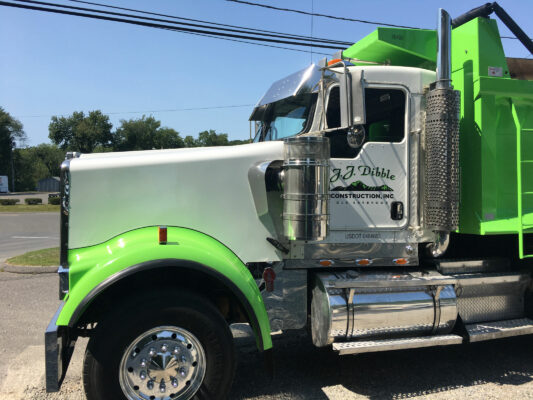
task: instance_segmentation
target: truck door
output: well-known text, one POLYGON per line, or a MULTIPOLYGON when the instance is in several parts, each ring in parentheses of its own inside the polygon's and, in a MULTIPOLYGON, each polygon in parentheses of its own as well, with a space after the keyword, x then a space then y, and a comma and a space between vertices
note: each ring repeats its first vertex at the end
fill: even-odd
MULTIPOLYGON (((326 134, 330 138, 331 150, 330 181, 330 230, 402 229, 408 222, 409 203, 408 198, 409 193, 408 120, 407 116, 409 96, 407 91, 401 87, 385 86, 367 86, 365 90, 366 113, 365 136, 364 144, 358 148, 351 147, 347 140, 347 132, 335 131, 326 134)), ((333 87, 329 93, 326 116, 327 128, 340 127, 339 98, 339 87, 333 87)))

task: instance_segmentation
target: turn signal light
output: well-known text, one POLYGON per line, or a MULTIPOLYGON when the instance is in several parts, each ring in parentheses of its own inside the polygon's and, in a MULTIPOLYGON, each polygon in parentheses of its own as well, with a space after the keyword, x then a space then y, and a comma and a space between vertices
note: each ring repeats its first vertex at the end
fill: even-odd
POLYGON ((159 242, 159 244, 167 244, 167 227, 165 226, 160 226, 158 230, 159 242))
POLYGON ((398 265, 404 265, 408 264, 409 261, 407 259, 403 258, 397 258, 399 259, 394 259, 393 262, 398 265))

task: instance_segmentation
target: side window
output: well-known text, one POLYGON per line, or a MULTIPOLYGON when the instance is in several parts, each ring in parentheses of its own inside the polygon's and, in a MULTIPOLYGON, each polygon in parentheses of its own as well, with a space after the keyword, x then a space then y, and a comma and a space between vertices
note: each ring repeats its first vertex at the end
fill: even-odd
POLYGON ((365 89, 365 97, 366 115, 367 123, 365 127, 367 134, 367 141, 372 142, 401 142, 405 135, 404 129, 405 123, 405 94, 402 90, 384 89, 365 89))
MULTIPOLYGON (((366 138, 365 142, 378 142, 397 143, 402 141, 405 136, 404 128, 405 116, 405 94, 403 91, 394 89, 367 89, 365 91, 366 123, 364 127, 366 132, 366 138)), ((348 146, 345 131, 337 131, 326 134, 330 138, 331 152, 331 158, 352 158, 356 157, 361 148, 355 149, 348 146)), ((340 118, 340 95, 338 87, 334 87, 330 92, 326 113, 327 128, 335 128, 340 127, 341 123, 340 118)))
POLYGON ((334 86, 330 91, 327 105, 326 116, 326 122, 328 128, 337 128, 341 126, 340 105, 340 90, 338 86, 334 86))
MULTIPOLYGON (((346 131, 341 130, 339 131, 330 132, 326 134, 330 141, 330 158, 354 158, 360 149, 354 149, 347 145, 346 131)), ((327 103, 326 116, 327 129, 338 128, 341 126, 340 101, 340 90, 337 85, 330 90, 327 103)))

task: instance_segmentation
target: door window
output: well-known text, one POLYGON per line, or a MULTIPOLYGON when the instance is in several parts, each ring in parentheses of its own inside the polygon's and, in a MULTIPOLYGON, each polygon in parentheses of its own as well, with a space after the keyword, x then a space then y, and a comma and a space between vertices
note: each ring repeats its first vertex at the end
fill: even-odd
MULTIPOLYGON (((365 142, 397 143, 402 142, 405 136, 405 92, 395 89, 379 89, 367 88, 365 91, 366 123, 364 126, 366 134, 365 142)), ((340 131, 330 132, 326 135, 330 138, 331 148, 331 158, 355 158, 361 149, 360 147, 355 149, 348 146, 346 137, 347 131, 340 131)), ((337 128, 341 126, 340 112, 340 95, 339 86, 331 88, 328 100, 326 112, 326 118, 327 128, 337 128)))

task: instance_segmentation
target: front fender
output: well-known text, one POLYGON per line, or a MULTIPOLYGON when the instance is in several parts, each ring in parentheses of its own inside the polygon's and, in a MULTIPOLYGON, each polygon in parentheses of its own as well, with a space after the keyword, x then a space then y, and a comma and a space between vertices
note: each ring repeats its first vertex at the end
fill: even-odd
POLYGON ((91 247, 69 250, 69 292, 64 306, 57 319, 57 326, 74 326, 81 313, 94 297, 121 276, 145 268, 155 268, 163 262, 176 262, 187 268, 203 269, 208 273, 222 280, 243 304, 254 329, 258 344, 263 351, 272 348, 269 322, 264 303, 256 283, 249 271, 239 258, 229 249, 217 240, 205 234, 190 229, 175 227, 167 227, 167 244, 163 245, 159 244, 158 227, 154 226, 137 229, 124 233, 105 242, 91 247))

